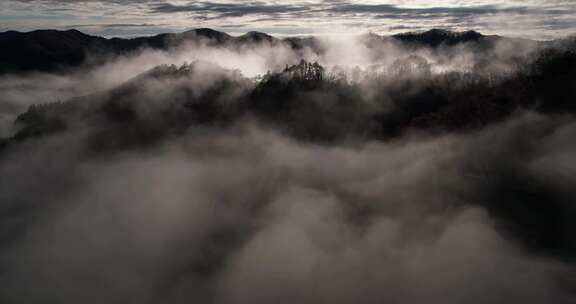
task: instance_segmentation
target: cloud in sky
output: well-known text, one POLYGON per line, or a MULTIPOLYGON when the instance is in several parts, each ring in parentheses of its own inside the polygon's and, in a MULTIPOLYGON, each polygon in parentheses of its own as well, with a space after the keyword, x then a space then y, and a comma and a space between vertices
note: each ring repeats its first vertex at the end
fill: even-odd
POLYGON ((255 1, 213 0, 209 1, 123 0, 7 0, 0 3, 0 29, 30 30, 40 28, 69 28, 74 25, 94 34, 129 36, 181 30, 199 27, 210 27, 223 30, 233 34, 254 30, 266 31, 272 34, 318 34, 371 31, 381 33, 389 33, 404 30, 423 30, 435 27, 459 30, 473 29, 487 33, 545 39, 572 34, 576 24, 576 2, 563 0, 547 1, 538 0, 512 1, 476 0, 463 2, 454 0, 418 1, 394 0, 390 1, 316 0, 276 1, 271 0, 255 1))

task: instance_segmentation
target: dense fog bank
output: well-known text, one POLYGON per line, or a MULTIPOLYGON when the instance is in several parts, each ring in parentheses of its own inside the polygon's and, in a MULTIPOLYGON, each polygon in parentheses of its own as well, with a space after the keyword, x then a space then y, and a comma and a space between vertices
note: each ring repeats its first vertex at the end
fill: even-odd
POLYGON ((523 41, 502 40, 487 47, 473 42, 445 43, 433 46, 396 41, 368 35, 360 37, 327 38, 297 49, 270 40, 231 48, 205 44, 182 45, 171 50, 145 49, 126 55, 111 57, 96 68, 84 66, 61 73, 8 74, 0 77, 0 129, 0 284, 0 300, 4 303, 347 303, 572 303, 576 297, 575 268, 576 242, 574 238, 576 170, 574 164, 576 54, 571 40, 545 46, 523 41))

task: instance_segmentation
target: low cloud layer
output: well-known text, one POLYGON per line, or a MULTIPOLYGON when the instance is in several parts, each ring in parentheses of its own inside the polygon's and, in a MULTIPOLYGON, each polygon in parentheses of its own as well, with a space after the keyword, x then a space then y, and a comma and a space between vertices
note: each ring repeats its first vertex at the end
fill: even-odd
POLYGON ((576 126, 572 102, 576 57, 568 44, 542 46, 528 41, 498 40, 485 49, 470 43, 432 47, 399 43, 371 35, 323 38, 299 50, 265 40, 248 44, 213 46, 203 39, 166 50, 142 49, 133 53, 108 58, 95 67, 88 65, 55 73, 6 74, 0 78, 1 100, 0 143, 0 303, 206 303, 223 304, 296 303, 573 303, 576 298, 576 242, 574 238, 576 170, 572 160, 575 149, 576 126))
POLYGON ((187 302, 232 303, 318 303, 387 302, 410 303, 491 303, 501 301, 528 303, 570 303, 573 299, 573 268, 561 261, 532 254, 498 228, 504 224, 483 205, 491 203, 475 193, 497 192, 496 204, 508 204, 504 194, 496 172, 484 171, 523 155, 519 170, 538 177, 554 177, 546 181, 567 196, 575 180, 555 177, 558 170, 566 172, 562 156, 575 149, 568 139, 574 135, 574 124, 558 124, 544 117, 525 114, 510 122, 471 136, 450 136, 385 143, 368 142, 356 147, 334 147, 303 144, 250 123, 219 130, 192 130, 185 136, 152 149, 90 159, 83 158, 78 133, 34 142, 3 156, 0 174, 12 177, 0 186, 3 204, 2 268, 0 293, 4 303, 42 303, 48 301, 63 303, 183 303, 187 302), (517 148, 516 141, 533 141, 533 136, 521 130, 535 124, 557 128, 555 134, 542 137, 539 151, 526 155, 517 148))

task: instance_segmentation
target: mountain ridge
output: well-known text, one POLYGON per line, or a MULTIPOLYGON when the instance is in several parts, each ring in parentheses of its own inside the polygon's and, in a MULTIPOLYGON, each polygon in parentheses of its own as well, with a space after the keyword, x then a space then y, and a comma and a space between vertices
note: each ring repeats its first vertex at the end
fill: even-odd
MULTIPOLYGON (((79 66, 85 63, 90 55, 98 54, 105 55, 120 55, 132 52, 145 48, 167 50, 184 43, 204 43, 209 46, 218 47, 226 46, 237 47, 258 46, 263 44, 284 45, 293 49, 297 50, 309 47, 317 52, 321 51, 318 41, 318 37, 306 37, 298 36, 282 38, 278 38, 265 33, 252 31, 239 36, 234 36, 209 28, 198 28, 179 33, 166 33, 148 36, 129 38, 121 38, 117 37, 107 38, 87 34, 75 29, 62 31, 58 30, 38 30, 27 32, 10 31, 0 32, 0 74, 30 72, 36 71, 45 72, 56 72, 79 66)), ((509 39, 498 36, 487 36, 474 31, 456 32, 439 29, 434 29, 424 32, 411 32, 387 36, 370 33, 372 40, 383 41, 387 39, 400 43, 413 46, 437 48, 443 46, 452 46, 464 43, 486 42, 490 44, 492 40, 509 39)))

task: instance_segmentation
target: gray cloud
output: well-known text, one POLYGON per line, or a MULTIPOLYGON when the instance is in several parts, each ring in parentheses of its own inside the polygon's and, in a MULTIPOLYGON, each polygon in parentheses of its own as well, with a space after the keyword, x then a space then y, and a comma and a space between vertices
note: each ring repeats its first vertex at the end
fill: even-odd
POLYGON ((248 15, 265 15, 288 14, 298 14, 309 11, 311 9, 305 6, 291 5, 278 5, 266 4, 261 2, 243 3, 226 3, 204 2, 196 2, 186 5, 176 5, 168 3, 156 4, 152 4, 151 13, 175 13, 186 12, 208 14, 216 14, 216 17, 220 18, 231 17, 238 17, 248 15))
POLYGON ((566 10, 552 9, 545 9, 531 8, 526 6, 506 7, 502 7, 494 5, 466 6, 460 7, 444 7, 440 6, 436 7, 420 8, 407 8, 393 5, 344 4, 340 4, 328 9, 329 11, 341 13, 364 13, 368 14, 389 13, 393 13, 405 15, 412 17, 431 14, 438 15, 463 16, 477 16, 489 14, 494 14, 511 13, 518 14, 541 13, 551 15, 565 14, 566 10))
POLYGON ((146 0, 142 1, 126 0, 85 0, 81 1, 59 0, 8 0, 1 3, 0 25, 1 30, 31 30, 39 28, 60 28, 78 25, 88 30, 92 34, 110 36, 132 36, 144 34, 155 34, 165 31, 169 32, 182 31, 190 28, 205 27, 225 29, 231 33, 236 33, 233 24, 247 30, 265 31, 271 34, 294 35, 316 33, 345 33, 365 31, 373 31, 379 33, 395 33, 406 27, 415 30, 425 30, 436 27, 463 30, 472 29, 489 34, 496 34, 527 38, 548 39, 572 34, 576 23, 576 4, 572 1, 542 1, 536 0, 516 1, 479 0, 472 2, 453 1, 445 0, 424 4, 419 1, 388 1, 384 4, 359 0, 321 1, 317 0, 275 1, 235 1, 231 0, 183 1, 146 0), (145 31, 139 26, 89 27, 96 24, 164 24, 166 16, 170 16, 170 22, 164 26, 158 27, 147 26, 145 31))
POLYGON ((70 28, 76 28, 91 27, 112 28, 118 28, 129 27, 127 28, 136 27, 140 28, 143 27, 156 27, 166 25, 164 24, 151 24, 145 23, 139 24, 123 23, 119 23, 117 24, 83 24, 69 25, 65 27, 70 28))
POLYGON ((387 4, 355 4, 345 1, 321 3, 313 5, 274 5, 261 2, 247 3, 231 3, 197 2, 186 5, 176 5, 168 3, 152 4, 151 13, 177 13, 186 12, 202 14, 214 14, 215 18, 236 17, 248 15, 269 15, 284 14, 291 15, 297 18, 310 13, 326 13, 341 15, 356 14, 373 15, 386 14, 391 17, 398 18, 425 18, 445 16, 461 17, 466 16, 476 16, 498 14, 535 14, 558 15, 566 14, 567 10, 557 9, 532 8, 527 6, 503 7, 495 5, 486 5, 459 7, 444 7, 440 6, 424 8, 408 8, 397 5, 387 4))

